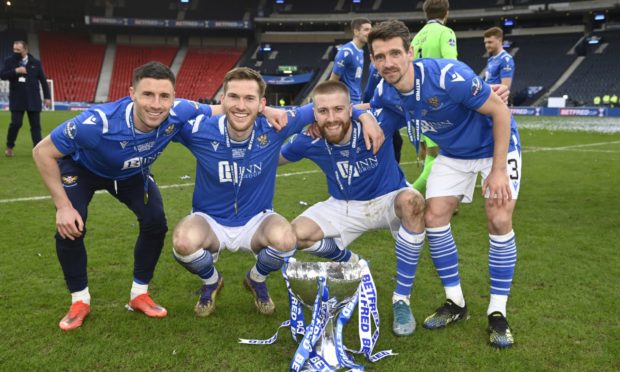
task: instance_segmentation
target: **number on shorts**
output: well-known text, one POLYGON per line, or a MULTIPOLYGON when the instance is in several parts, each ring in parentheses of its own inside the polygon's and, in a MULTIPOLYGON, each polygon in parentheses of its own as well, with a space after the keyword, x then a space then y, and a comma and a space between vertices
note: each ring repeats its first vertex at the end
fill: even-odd
POLYGON ((519 180, 518 165, 517 159, 508 159, 507 163, 511 166, 509 177, 510 179, 515 180, 519 180))

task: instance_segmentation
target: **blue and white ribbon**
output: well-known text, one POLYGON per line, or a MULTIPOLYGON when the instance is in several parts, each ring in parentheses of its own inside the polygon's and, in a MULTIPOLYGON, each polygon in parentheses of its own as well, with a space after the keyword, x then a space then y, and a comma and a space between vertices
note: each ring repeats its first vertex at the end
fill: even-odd
MULTIPOLYGON (((379 335, 380 321, 377 305, 377 290, 367 265, 363 270, 363 276, 356 293, 340 312, 337 316, 334 335, 336 351, 339 367, 344 367, 354 371, 361 371, 365 369, 362 365, 356 364, 354 360, 347 352, 362 354, 371 362, 375 362, 388 356, 397 355, 390 350, 385 350, 372 354, 379 335), (358 329, 360 341, 360 350, 354 350, 347 348, 344 344, 342 335, 344 326, 349 322, 358 303, 359 307, 358 329), (371 330, 374 322, 374 332, 371 330)), ((290 364, 290 371, 301 371, 306 364, 315 371, 334 371, 335 367, 326 362, 324 358, 316 353, 315 347, 330 318, 330 311, 329 290, 327 280, 324 276, 318 278, 318 289, 313 308, 311 321, 309 325, 305 325, 302 305, 291 290, 290 283, 286 273, 286 264, 282 271, 289 294, 290 312, 290 319, 282 322, 275 334, 270 338, 263 340, 239 339, 239 342, 244 344, 261 345, 273 344, 277 339, 279 330, 284 327, 290 327, 292 337, 297 343, 297 336, 302 335, 303 337, 290 364)))

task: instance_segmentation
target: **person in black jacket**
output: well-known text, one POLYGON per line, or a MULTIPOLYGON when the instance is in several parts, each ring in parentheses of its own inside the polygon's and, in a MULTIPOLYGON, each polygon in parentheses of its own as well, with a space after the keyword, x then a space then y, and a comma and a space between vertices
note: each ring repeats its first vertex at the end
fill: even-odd
POLYGON ((13 55, 7 58, 0 73, 0 79, 10 81, 9 100, 9 106, 11 113, 11 122, 9 126, 5 153, 6 157, 12 157, 16 138, 22 125, 24 113, 27 112, 30 123, 33 146, 37 144, 41 139, 40 113, 42 109, 42 104, 39 89, 40 83, 43 93, 45 106, 49 108, 51 104, 50 91, 45 74, 42 67, 41 62, 28 53, 28 47, 26 41, 18 40, 13 43, 13 55))

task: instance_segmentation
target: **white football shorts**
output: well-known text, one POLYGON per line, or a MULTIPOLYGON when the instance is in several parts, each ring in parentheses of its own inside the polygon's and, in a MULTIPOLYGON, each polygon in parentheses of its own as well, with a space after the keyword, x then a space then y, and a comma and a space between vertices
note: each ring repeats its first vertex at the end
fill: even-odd
POLYGON ((253 253, 251 246, 251 242, 254 235, 264 220, 268 217, 276 213, 271 210, 266 210, 252 217, 244 226, 229 227, 219 224, 217 221, 207 214, 200 212, 195 212, 192 214, 202 217, 210 226, 219 241, 219 250, 225 249, 225 248, 232 252, 238 251, 239 249, 253 253))
POLYGON ((396 238, 401 223, 395 212, 394 204, 397 195, 404 190, 411 190, 417 193, 412 187, 406 187, 367 201, 351 201, 339 200, 332 197, 324 201, 315 204, 304 211, 301 215, 310 219, 317 223, 323 232, 326 238, 334 238, 339 248, 343 249, 365 232, 371 230, 389 228, 394 238, 396 238))
MULTIPOLYGON (((459 197, 462 203, 471 203, 475 189, 476 181, 479 172, 481 175, 481 185, 489 174, 491 169, 493 158, 473 159, 472 160, 451 158, 440 154, 436 159, 434 163, 428 178, 426 192, 426 198, 449 196, 454 196, 459 197)), ((517 200, 520 187, 521 171, 521 167, 522 163, 520 151, 515 150, 507 154, 507 172, 513 199, 517 200)), ((487 194, 484 198, 488 198, 487 194)))

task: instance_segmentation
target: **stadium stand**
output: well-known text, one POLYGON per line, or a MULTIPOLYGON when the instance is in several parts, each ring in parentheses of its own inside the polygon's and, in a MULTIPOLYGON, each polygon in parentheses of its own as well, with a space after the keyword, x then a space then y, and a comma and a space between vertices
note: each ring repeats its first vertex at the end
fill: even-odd
POLYGON ((601 44, 588 47, 588 51, 585 59, 577 68, 566 82, 563 83, 554 93, 555 96, 560 96, 567 95, 571 100, 584 104, 591 104, 593 96, 608 94, 616 94, 620 95, 620 81, 618 78, 620 71, 620 33, 616 31, 612 32, 599 33, 598 36, 602 37, 601 44))
POLYGON ((534 102, 535 98, 548 91, 550 87, 554 84, 577 57, 574 53, 568 54, 580 38, 580 34, 565 34, 538 35, 526 36, 507 36, 506 39, 513 42, 512 49, 519 48, 514 55, 515 65, 515 73, 511 90, 511 95, 516 105, 528 105, 534 102), (535 95, 528 96, 527 92, 530 86, 544 88, 535 95))
POLYGON ((278 65, 293 65, 297 66, 299 72, 303 72, 323 70, 330 61, 329 58, 323 59, 323 57, 332 44, 328 43, 270 43, 271 51, 264 55, 262 61, 255 56, 242 60, 241 65, 254 68, 265 74, 277 74, 278 65))
POLYGON ((4 64, 4 60, 8 57, 13 53, 13 42, 16 40, 27 40, 27 36, 26 32, 18 30, 11 31, 6 31, 0 32, 0 67, 4 64))
POLYGON ((39 46, 44 69, 48 78, 54 80, 55 101, 93 102, 97 84, 102 65, 105 46, 92 44, 87 35, 61 32, 40 32, 39 37, 39 46))
POLYGON ((184 61, 177 76, 177 81, 176 96, 196 100, 203 98, 213 98, 221 85, 224 76, 237 62, 243 53, 243 49, 227 48, 189 48, 184 61))
POLYGON ((178 8, 175 3, 168 0, 150 0, 148 6, 145 6, 143 2, 137 1, 128 1, 116 2, 118 3, 114 8, 114 17, 131 17, 147 19, 176 19, 178 11, 178 8))
POLYGON ((125 45, 119 45, 117 48, 113 68, 110 88, 108 96, 108 100, 112 101, 126 96, 131 82, 131 78, 134 68, 135 68, 147 62, 155 60, 170 66, 177 52, 178 47, 164 46, 147 46, 125 45))
POLYGON ((202 20, 206 19, 211 20, 243 20, 246 16, 250 19, 256 12, 256 7, 253 0, 226 0, 226 6, 213 6, 213 3, 209 1, 201 1, 196 3, 196 7, 190 6, 185 15, 185 19, 190 20, 202 20))
POLYGON ((471 67, 473 71, 479 74, 486 66, 486 50, 485 50, 481 30, 480 37, 470 38, 458 38, 458 32, 457 35, 457 39, 458 59, 464 62, 471 67))

